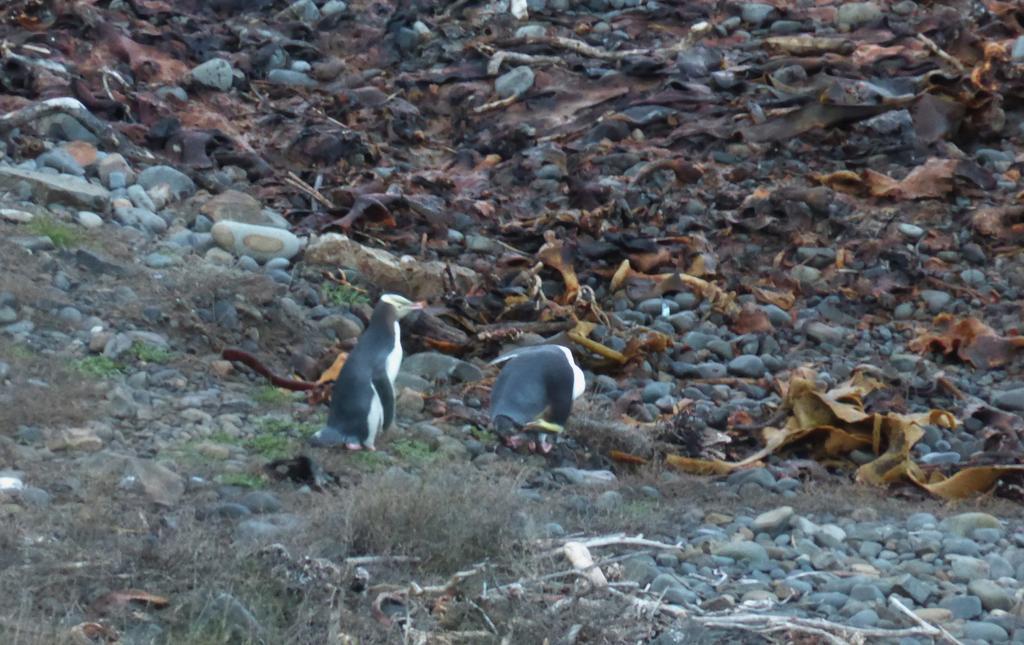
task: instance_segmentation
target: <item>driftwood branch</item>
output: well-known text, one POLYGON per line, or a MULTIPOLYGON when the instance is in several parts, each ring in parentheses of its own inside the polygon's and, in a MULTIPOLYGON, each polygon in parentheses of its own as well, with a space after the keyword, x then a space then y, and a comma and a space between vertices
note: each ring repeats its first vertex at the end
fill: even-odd
POLYGON ((63 114, 74 118, 95 136, 103 146, 118 150, 125 154, 135 158, 148 159, 154 158, 150 152, 139 147, 118 133, 107 123, 95 116, 77 99, 70 97, 58 97, 40 101, 0 116, 0 135, 17 128, 33 127, 40 119, 57 114, 63 114))

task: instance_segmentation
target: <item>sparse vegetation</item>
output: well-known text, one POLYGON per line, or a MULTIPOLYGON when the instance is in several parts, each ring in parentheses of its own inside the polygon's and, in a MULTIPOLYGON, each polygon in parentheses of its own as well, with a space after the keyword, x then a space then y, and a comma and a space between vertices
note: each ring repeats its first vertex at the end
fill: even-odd
POLYGON ((337 500, 342 508, 325 508, 321 517, 325 523, 323 535, 345 536, 352 554, 398 554, 420 557, 423 571, 447 574, 466 564, 494 557, 507 558, 522 541, 531 537, 520 513, 525 500, 516 494, 519 483, 514 478, 486 476, 469 464, 445 469, 430 470, 419 476, 393 471, 367 476, 355 491, 337 500))
POLYGON ((389 443, 388 450, 403 460, 416 463, 424 463, 429 462, 437 458, 438 454, 425 442, 417 439, 403 438, 399 438, 389 443))
POLYGON ((27 224, 27 230, 32 234, 49 238, 56 248, 67 248, 79 245, 82 240, 82 234, 70 225, 61 222, 50 216, 36 216, 27 224))
POLYGON ((265 480, 259 476, 249 473, 223 473, 218 475, 214 478, 217 483, 225 485, 230 485, 255 489, 264 487, 265 480))
POLYGON ((291 402, 292 398, 288 391, 269 385, 265 385, 259 387, 253 395, 253 400, 267 407, 281 407, 287 405, 291 402))
POLYGON ((320 424, 314 421, 301 422, 275 417, 262 417, 257 422, 254 436, 241 442, 248 450, 268 459, 278 459, 289 455, 298 450, 301 444, 319 428, 320 424))
POLYGON ((73 364, 76 370, 85 375, 107 378, 121 373, 121 367, 117 362, 110 358, 102 355, 95 355, 86 357, 78 360, 73 364))
POLYGON ((348 305, 368 304, 370 300, 369 296, 364 292, 350 285, 333 283, 324 283, 322 291, 324 301, 335 306, 348 305))
POLYGON ((173 358, 174 354, 171 350, 147 343, 137 341, 131 347, 130 352, 135 358, 146 363, 161 364, 167 363, 173 358))

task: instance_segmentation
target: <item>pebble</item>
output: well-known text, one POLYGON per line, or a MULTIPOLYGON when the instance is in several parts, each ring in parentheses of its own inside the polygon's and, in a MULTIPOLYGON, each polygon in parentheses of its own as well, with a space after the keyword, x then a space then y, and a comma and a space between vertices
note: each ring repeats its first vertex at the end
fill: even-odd
POLYGON ((137 182, 153 197, 154 189, 165 185, 172 196, 176 199, 187 197, 193 194, 197 188, 194 183, 187 175, 172 167, 164 165, 158 165, 144 169, 138 176, 137 182))
POLYGON ((62 173, 82 177, 85 175, 85 170, 72 155, 62 148, 54 148, 44 153, 37 158, 36 162, 39 167, 47 167, 52 168, 62 173))
POLYGON ((879 6, 872 2, 854 2, 852 3, 843 3, 838 8, 836 22, 840 29, 846 31, 876 20, 882 16, 882 12, 879 6))
POLYGON ((234 70, 230 62, 222 58, 213 58, 193 68, 190 74, 193 80, 207 87, 224 92, 228 91, 232 86, 234 78, 234 70))
POLYGON ((990 514, 981 512, 968 512, 945 518, 939 525, 941 529, 948 532, 961 537, 969 537, 975 529, 982 528, 989 528, 1002 529, 1002 524, 1000 520, 990 514))
POLYGON ((1024 411, 1024 388, 1016 388, 995 393, 992 399, 993 405, 1004 410, 1013 411, 1024 411))
POLYGON ((646 403, 653 403, 663 397, 670 396, 674 388, 674 384, 670 382, 652 381, 645 386, 642 391, 642 400, 646 403))
POLYGON ((973 621, 969 621, 964 624, 963 634, 965 638, 978 640, 987 643, 992 643, 1007 642, 1009 639, 1009 634, 1005 628, 991 622, 973 621))
POLYGON ((742 6, 741 13, 741 18, 743 22, 756 27, 759 27, 777 15, 775 7, 771 5, 758 3, 747 3, 742 6))
POLYGON ((292 70, 280 69, 274 69, 269 72, 266 78, 268 82, 276 85, 296 87, 314 87, 318 85, 317 81, 304 73, 292 70))
POLYGON ((729 373, 737 376, 753 378, 759 378, 765 375, 766 369, 764 362, 760 357, 753 355, 741 355, 731 360, 727 365, 729 373))
POLYGON ((761 545, 753 541, 743 540, 745 541, 732 542, 719 545, 711 550, 713 554, 747 562, 752 566, 759 567, 766 565, 769 561, 768 551, 761 545))
POLYGON ((79 211, 76 215, 76 221, 85 228, 89 229, 93 229, 101 227, 103 223, 103 219, 98 214, 88 211, 79 211))
POLYGON ((906 237, 912 240, 919 240, 925 233, 924 229, 913 224, 905 223, 901 223, 898 227, 899 232, 906 237))
POLYGON ((1013 599, 1008 591, 1001 585, 991 580, 983 579, 977 579, 968 582, 968 592, 979 598, 982 606, 987 610, 1000 610, 1009 611, 1013 605, 1013 599))
POLYGON ((809 337, 822 344, 838 344, 849 335, 847 330, 840 328, 834 327, 818 321, 810 321, 804 325, 803 332, 809 337))
POLYGON ((225 220, 215 223, 211 230, 213 239, 219 247, 238 256, 248 256, 258 261, 266 261, 276 258, 290 259, 298 253, 300 245, 298 238, 290 232, 279 228, 260 226, 225 220))
POLYGON ((765 532, 773 532, 789 525, 790 520, 794 515, 794 509, 789 506, 783 506, 763 513, 755 518, 751 525, 755 530, 765 532))
POLYGON ((943 291, 926 289, 920 292, 920 296, 925 303, 930 313, 936 314, 942 312, 952 299, 952 296, 947 292, 943 291))
POLYGON ((532 69, 527 66, 518 66, 498 77, 495 81, 495 91, 498 96, 503 99, 521 95, 528 91, 534 85, 535 75, 532 69))

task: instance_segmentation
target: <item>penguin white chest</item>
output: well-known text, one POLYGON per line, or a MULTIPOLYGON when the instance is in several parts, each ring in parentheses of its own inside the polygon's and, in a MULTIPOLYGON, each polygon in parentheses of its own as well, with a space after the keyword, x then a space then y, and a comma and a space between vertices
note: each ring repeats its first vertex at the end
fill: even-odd
POLYGON ((401 343, 401 333, 399 323, 395 320, 394 327, 394 343, 393 347, 385 359, 385 369, 389 380, 393 385, 398 374, 402 360, 403 354, 401 343))
POLYGON ((577 366, 569 349, 563 346, 557 346, 565 355, 573 374, 573 378, 572 399, 574 400, 581 396, 585 389, 585 378, 581 369, 577 366))
POLYGON ((372 384, 370 385, 372 396, 369 413, 367 419, 367 425, 368 435, 364 445, 368 448, 374 448, 375 439, 383 427, 383 422, 384 416, 382 404, 377 390, 372 384))

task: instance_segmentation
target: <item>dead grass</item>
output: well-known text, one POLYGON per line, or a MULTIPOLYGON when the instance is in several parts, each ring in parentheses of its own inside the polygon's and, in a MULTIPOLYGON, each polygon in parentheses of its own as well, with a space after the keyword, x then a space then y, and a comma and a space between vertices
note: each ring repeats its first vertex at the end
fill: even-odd
POLYGON ((42 354, 22 345, 8 344, 0 348, 0 359, 10 365, 9 385, 0 390, 0 427, 12 436, 21 425, 48 426, 64 426, 77 424, 102 414, 104 406, 99 402, 100 396, 96 388, 95 379, 81 373, 73 364, 58 356, 42 354))
POLYGON ((417 477, 395 470, 366 476, 357 486, 318 510, 317 534, 332 536, 336 546, 344 545, 349 555, 401 555, 421 558, 419 569, 423 573, 445 575, 476 562, 492 558, 512 558, 523 541, 529 537, 531 524, 525 517, 525 500, 515 493, 520 483, 512 477, 489 478, 468 464, 430 470, 417 477))

